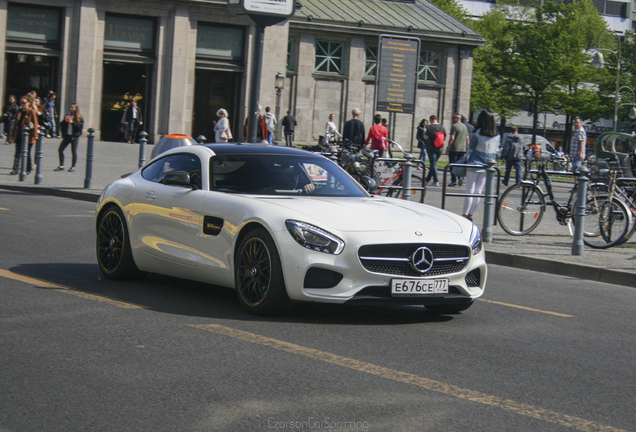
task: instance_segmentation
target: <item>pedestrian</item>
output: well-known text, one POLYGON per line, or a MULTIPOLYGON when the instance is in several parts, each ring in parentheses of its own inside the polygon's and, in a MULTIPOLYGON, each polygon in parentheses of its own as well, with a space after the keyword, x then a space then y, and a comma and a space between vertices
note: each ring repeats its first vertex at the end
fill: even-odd
POLYGON ((56 107, 56 92, 50 91, 45 101, 45 108, 47 112, 49 118, 50 126, 50 138, 59 138, 59 133, 57 124, 59 120, 59 116, 56 107))
POLYGON ((426 150, 429 161, 429 171, 426 177, 426 183, 432 186, 439 186, 437 164, 442 152, 444 145, 446 134, 445 128, 440 124, 436 115, 431 115, 429 118, 429 125, 425 128, 424 137, 426 141, 426 150))
MULTIPOLYGON (((257 113, 256 138, 256 142, 260 143, 260 142, 264 141, 268 142, 268 133, 267 128, 266 121, 265 117, 261 114, 262 106, 258 104, 257 109, 257 113)), ((244 139, 246 142, 249 140, 248 131, 248 126, 249 116, 245 119, 244 132, 244 139)))
POLYGON ((390 129, 388 124, 388 120, 386 118, 382 118, 381 120, 381 124, 387 129, 387 132, 390 140, 390 129))
POLYGON ((59 165, 54 171, 60 171, 64 170, 64 149, 71 143, 72 157, 72 166, 67 170, 74 173, 78 157, 77 151, 79 140, 82 134, 84 122, 83 118, 80 113, 79 107, 77 103, 72 103, 69 112, 60 123, 60 128, 62 139, 58 149, 59 165))
POLYGON ((426 163, 426 155, 427 157, 426 148, 426 139, 424 138, 425 130, 429 123, 427 119, 422 119, 419 124, 417 128, 416 136, 417 140, 417 147, 421 150, 419 159, 423 162, 417 165, 417 170, 424 170, 426 163))
POLYGON ((465 115, 461 115, 461 120, 463 124, 467 127, 468 131, 469 137, 474 133, 475 129, 475 127, 470 123, 468 121, 465 115))
POLYGON ((124 123, 126 127, 126 138, 128 143, 131 144, 135 143, 137 134, 139 129, 143 124, 143 118, 141 110, 138 106, 137 101, 133 99, 131 103, 124 113, 124 123))
POLYGON ((386 149, 386 139, 388 139, 388 132, 385 126, 381 124, 381 114, 376 114, 373 120, 375 125, 370 128, 365 144, 366 146, 371 142, 370 150, 378 150, 380 159, 384 156, 384 152, 386 149))
POLYGON ((587 137, 586 132, 582 124, 582 119, 578 116, 574 118, 574 131, 571 140, 569 154, 572 166, 572 173, 579 173, 582 162, 585 160, 586 154, 587 137))
POLYGON ((289 109, 287 115, 283 118, 282 123, 284 130, 285 142, 287 147, 293 147, 293 143, 295 128, 297 126, 297 122, 289 109))
POLYGON ((325 127, 326 131, 325 132, 325 136, 326 142, 335 141, 337 137, 337 136, 341 136, 337 129, 337 127, 334 121, 335 120, 335 116, 333 113, 329 115, 328 120, 325 127))
POLYGON ((500 137, 497 130, 494 114, 489 110, 483 110, 478 117, 477 128, 476 132, 471 136, 468 151, 467 164, 476 165, 480 167, 468 167, 466 174, 466 194, 470 195, 465 198, 463 210, 463 216, 472 221, 473 215, 481 200, 479 196, 473 196, 482 194, 486 180, 486 172, 485 168, 488 164, 489 159, 495 160, 500 143, 500 137))
POLYGON ((16 102, 16 98, 13 94, 8 96, 7 103, 3 106, 2 117, 0 117, 0 121, 3 125, 4 129, 3 135, 5 136, 5 144, 8 145, 10 144, 11 140, 12 127, 16 117, 19 108, 16 102))
POLYGON ((224 108, 220 108, 215 114, 220 118, 215 124, 214 128, 215 132, 215 142, 219 143, 223 142, 227 142, 233 138, 231 132, 228 117, 228 112, 224 108))
POLYGON ((20 105, 12 128, 11 137, 11 142, 15 143, 15 148, 13 170, 9 173, 12 175, 17 175, 20 168, 22 141, 22 135, 26 127, 28 132, 27 149, 28 147, 27 162, 25 169, 27 175, 31 172, 34 166, 32 160, 32 147, 37 141, 39 126, 36 112, 31 103, 29 95, 20 97, 20 105))
POLYGON ((272 145, 273 143, 273 136, 276 129, 277 120, 275 116, 271 111, 271 109, 269 106, 265 108, 265 112, 266 111, 264 115, 267 129, 267 139, 269 144, 272 145))
MULTIPOLYGON (((461 115, 458 113, 454 113, 451 120, 452 124, 447 151, 450 164, 456 163, 465 155, 469 141, 468 128, 461 121, 461 115)), ((457 185, 461 186, 463 181, 462 177, 456 175, 451 171, 451 182, 448 186, 453 187, 457 185)))
POLYGON ((35 97, 35 107, 36 113, 38 117, 38 124, 43 127, 46 135, 49 135, 50 127, 50 120, 47 112, 45 106, 40 97, 35 97))
POLYGON ((524 158, 523 142, 522 138, 518 135, 518 128, 512 126, 512 133, 507 138, 502 147, 501 159, 505 161, 506 165, 504 178, 502 181, 503 186, 508 186, 509 179, 513 166, 515 169, 515 183, 517 184, 522 181, 522 162, 524 158))
POLYGON ((359 119, 361 112, 357 107, 352 110, 352 119, 348 120, 344 125, 342 137, 345 144, 347 143, 362 147, 364 143, 365 139, 365 132, 366 130, 363 122, 359 119))

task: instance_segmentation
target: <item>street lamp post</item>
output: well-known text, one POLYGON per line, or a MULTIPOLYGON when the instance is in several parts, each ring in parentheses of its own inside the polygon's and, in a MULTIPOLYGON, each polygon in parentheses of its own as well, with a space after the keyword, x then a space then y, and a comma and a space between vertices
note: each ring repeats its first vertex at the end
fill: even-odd
POLYGON ((281 96, 284 86, 285 76, 280 71, 275 78, 276 102, 275 114, 277 120, 275 132, 275 141, 279 142, 281 138, 281 121, 280 114, 281 96))
MULTIPOLYGON (((621 34, 615 32, 613 33, 617 38, 617 50, 615 51, 609 49, 597 48, 597 52, 595 53, 591 64, 596 68, 603 67, 605 63, 603 55, 601 51, 607 51, 615 54, 617 59, 615 91, 614 115, 613 120, 613 130, 618 131, 618 119, 619 99, 620 83, 621 61, 621 34)), ((606 31, 601 33, 601 37, 606 31)), ((600 36, 599 38, 599 46, 600 44, 600 36)))

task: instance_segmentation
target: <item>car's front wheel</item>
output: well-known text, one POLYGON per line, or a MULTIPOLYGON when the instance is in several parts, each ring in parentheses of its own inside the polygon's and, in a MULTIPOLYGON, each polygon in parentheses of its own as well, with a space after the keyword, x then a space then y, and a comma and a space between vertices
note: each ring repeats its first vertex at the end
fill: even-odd
POLYGON ((105 276, 110 279, 120 280, 131 279, 141 279, 147 274, 139 270, 135 264, 133 259, 128 231, 124 216, 122 212, 118 207, 112 206, 105 211, 100 217, 97 224, 96 247, 97 258, 100 269, 105 276))
POLYGON ((273 240, 267 231, 263 229, 256 229, 247 234, 240 244, 237 250, 235 270, 235 281, 239 302, 248 312, 259 315, 271 315, 286 311, 291 304, 286 292, 280 258, 273 240))

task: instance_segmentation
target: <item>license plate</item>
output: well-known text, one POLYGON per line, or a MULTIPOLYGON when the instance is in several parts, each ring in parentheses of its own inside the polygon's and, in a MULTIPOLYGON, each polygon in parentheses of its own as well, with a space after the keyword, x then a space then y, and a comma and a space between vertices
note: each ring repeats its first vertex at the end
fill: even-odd
POLYGON ((406 279, 392 279, 391 284, 392 289, 391 293, 395 296, 404 295, 422 295, 445 294, 449 292, 449 279, 428 279, 424 280, 406 279))

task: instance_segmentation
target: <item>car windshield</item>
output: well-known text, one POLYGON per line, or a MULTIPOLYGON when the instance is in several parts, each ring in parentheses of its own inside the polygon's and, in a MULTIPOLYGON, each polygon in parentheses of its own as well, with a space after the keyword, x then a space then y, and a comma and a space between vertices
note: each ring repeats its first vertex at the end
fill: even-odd
POLYGON ((240 153, 236 154, 221 154, 212 158, 210 164, 210 190, 231 193, 267 195, 298 195, 340 197, 363 197, 367 196, 366 192, 336 164, 326 158, 312 155, 292 155, 240 153))

